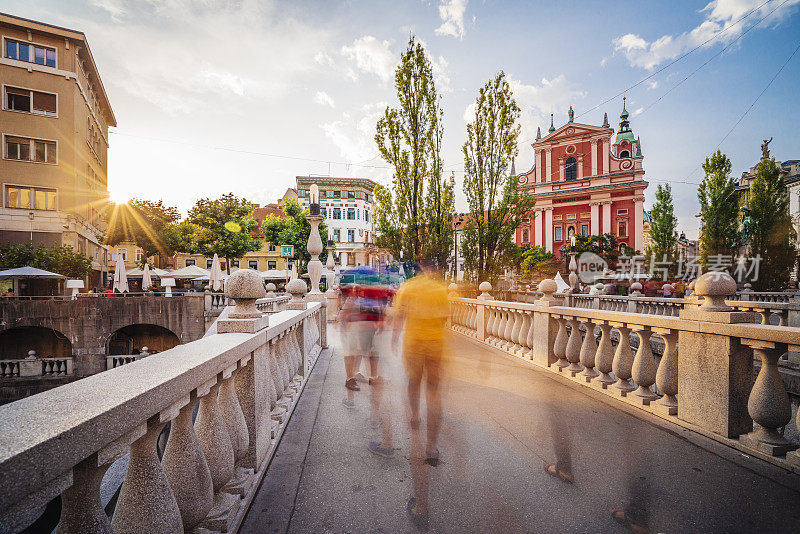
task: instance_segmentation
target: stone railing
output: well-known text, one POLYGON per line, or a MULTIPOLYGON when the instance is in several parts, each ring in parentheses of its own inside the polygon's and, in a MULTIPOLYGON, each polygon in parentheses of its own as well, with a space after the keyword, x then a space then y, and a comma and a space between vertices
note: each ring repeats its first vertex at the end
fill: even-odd
POLYGON ((791 404, 777 367, 778 359, 787 352, 800 350, 800 328, 758 324, 752 311, 737 311, 727 306, 725 299, 736 285, 729 276, 707 273, 696 291, 702 298, 688 298, 678 316, 564 306, 565 297, 554 294, 556 284, 549 280, 539 284, 544 296, 533 304, 492 300, 488 283, 478 299, 452 298, 451 329, 627 403, 651 412, 789 469, 800 473, 800 454, 792 452, 797 446, 784 438, 782 428, 791 421, 791 404), (663 355, 658 363, 652 354, 650 339, 654 336, 660 337, 664 345, 663 355), (635 353, 631 347, 631 333, 635 333, 640 341, 635 353), (762 362, 754 383, 754 356, 762 362), (618 333, 616 347, 612 343, 612 329, 618 333))
POLYGON ((256 306, 258 310, 264 313, 273 313, 285 310, 287 304, 290 300, 291 296, 287 294, 281 294, 274 296, 261 298, 256 301, 256 306))
POLYGON ((40 377, 71 376, 73 373, 73 357, 29 358, 24 359, 8 359, 0 360, 0 378, 25 377, 40 377))
POLYGON ((49 500, 61 495, 60 532, 113 532, 117 533, 210 531, 235 532, 250 503, 321 349, 326 346, 322 304, 306 302, 300 294, 290 309, 266 316, 254 310, 256 298, 264 294, 259 275, 242 289, 236 278, 248 278, 248 270, 239 270, 230 277, 226 286, 240 289, 230 296, 238 302, 228 319, 217 321, 218 333, 159 353, 156 357, 145 358, 0 407, 0 531, 19 531, 36 518, 49 500), (127 469, 111 519, 105 513, 100 491, 104 473, 115 460, 129 454, 127 469), (171 425, 161 460, 156 444, 167 422, 171 425))
POLYGON ((795 291, 775 292, 763 292, 753 291, 745 289, 732 296, 730 300, 752 301, 776 303, 788 303, 793 302, 800 303, 800 292, 795 291))
POLYGON ((110 355, 106 356, 106 368, 107 370, 122 366, 123 365, 129 364, 151 355, 147 351, 147 347, 144 347, 140 354, 120 355, 110 355))

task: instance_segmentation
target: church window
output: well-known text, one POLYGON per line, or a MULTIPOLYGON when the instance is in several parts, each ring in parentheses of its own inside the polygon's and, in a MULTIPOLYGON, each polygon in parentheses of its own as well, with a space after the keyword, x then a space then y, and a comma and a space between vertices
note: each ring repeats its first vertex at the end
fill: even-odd
POLYGON ((585 237, 585 236, 589 236, 589 225, 585 224, 581 225, 581 235, 585 237))
POLYGON ((622 150, 620 153, 620 158, 629 158, 630 156, 630 152, 627 150, 622 150))
POLYGON ((623 220, 622 221, 618 221, 618 236, 621 237, 627 237, 628 235, 628 228, 627 221, 623 220))
POLYGON ((554 228, 554 241, 558 242, 562 241, 562 228, 561 226, 557 226, 555 227, 554 228))
POLYGON ((577 160, 573 157, 568 157, 565 163, 565 177, 567 181, 576 180, 577 178, 577 160))
POLYGON ((522 242, 524 243, 528 243, 529 241, 529 228, 528 230, 527 228, 522 230, 522 242))

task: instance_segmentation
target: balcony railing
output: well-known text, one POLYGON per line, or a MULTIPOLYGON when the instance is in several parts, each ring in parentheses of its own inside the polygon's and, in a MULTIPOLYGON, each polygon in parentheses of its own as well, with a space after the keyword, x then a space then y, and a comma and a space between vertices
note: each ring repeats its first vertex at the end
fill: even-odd
POLYGON ((33 358, 19 359, 8 359, 0 360, 0 378, 25 377, 52 377, 71 376, 73 373, 73 357, 53 357, 37 358, 33 358))

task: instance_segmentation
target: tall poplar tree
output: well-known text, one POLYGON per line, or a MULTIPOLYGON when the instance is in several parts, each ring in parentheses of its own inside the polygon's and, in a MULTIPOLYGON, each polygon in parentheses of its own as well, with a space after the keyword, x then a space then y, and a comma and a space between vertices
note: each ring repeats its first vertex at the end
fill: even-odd
POLYGON ((405 258, 419 261, 425 259, 432 260, 442 266, 446 263, 452 248, 452 219, 454 207, 452 199, 453 180, 443 179, 441 155, 442 115, 439 96, 436 90, 432 67, 423 47, 412 35, 395 73, 395 86, 399 104, 398 108, 386 108, 383 117, 377 122, 375 140, 381 155, 393 168, 392 190, 376 190, 376 222, 383 239, 404 252, 405 258))
POLYGON ((708 264, 708 257, 719 254, 733 256, 739 243, 738 226, 738 201, 735 191, 735 184, 730 175, 732 166, 729 158, 718 150, 706 159, 702 166, 705 175, 698 189, 698 198, 700 205, 701 228, 700 243, 701 262, 704 267, 708 264))
POLYGON ((667 261, 672 265, 676 263, 678 234, 676 230, 677 219, 674 213, 674 207, 671 186, 659 184, 656 191, 656 200, 650 212, 650 237, 651 245, 646 252, 649 261, 652 257, 655 262, 667 261))
POLYGON ((751 258, 760 256, 759 277, 751 281, 754 289, 761 291, 775 291, 785 289, 789 278, 789 273, 796 261, 796 235, 789 209, 789 196, 786 184, 774 159, 762 159, 756 167, 755 176, 751 182, 748 206, 752 220, 752 232, 750 244, 751 258))
POLYGON ((471 281, 480 282, 492 279, 502 273, 502 256, 510 256, 509 249, 514 246, 513 237, 517 228, 533 206, 534 201, 532 197, 520 194, 516 186, 516 177, 509 174, 509 168, 517 152, 517 142, 520 132, 520 125, 516 124, 520 111, 504 73, 501 71, 481 88, 475 103, 474 119, 467 126, 467 140, 463 147, 465 166, 464 190, 470 210, 463 233, 462 245, 466 271, 471 281))

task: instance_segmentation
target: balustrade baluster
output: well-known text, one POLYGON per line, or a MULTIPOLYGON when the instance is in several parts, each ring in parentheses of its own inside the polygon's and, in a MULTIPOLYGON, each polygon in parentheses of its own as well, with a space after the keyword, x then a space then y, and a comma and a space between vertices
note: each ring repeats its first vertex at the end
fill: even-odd
POLYGON ((570 364, 567 369, 573 377, 584 369, 583 368, 580 363, 580 358, 581 338, 578 321, 573 316, 567 321, 571 327, 566 349, 566 357, 570 364))
POLYGON ((621 395, 625 396, 636 388, 631 381, 632 373, 631 375, 634 357, 630 345, 630 335, 631 329, 626 326, 622 323, 611 323, 619 331, 619 342, 616 349, 613 360, 612 369, 614 374, 618 379, 614 386, 618 389, 621 395))
POLYGON ((528 332, 530 325, 530 315, 526 312, 519 312, 520 322, 520 327, 517 333, 516 342, 520 356, 525 356, 529 352, 531 347, 527 344, 528 332))
POLYGON ((56 530, 57 534, 83 534, 87 532, 101 534, 113 534, 112 525, 102 505, 100 494, 100 486, 104 475, 111 464, 100 465, 97 453, 72 468, 72 485, 61 494, 61 513, 59 522, 56 530))
POLYGON ((608 385, 613 384, 617 379, 611 375, 614 354, 614 350, 611 341, 611 332, 612 326, 604 321, 597 324, 601 331, 601 337, 595 355, 595 366, 600 374, 595 380, 599 383, 602 389, 606 389, 608 385))
POLYGON ((182 408, 171 424, 169 436, 162 460, 162 466, 169 482, 177 503, 185 531, 190 532, 201 524, 213 507, 214 501, 214 491, 210 470, 193 427, 192 418, 194 407, 197 403, 197 391, 195 390, 187 403, 182 408))
POLYGON ((494 337, 494 324, 496 317, 495 310, 490 306, 485 306, 484 308, 486 324, 485 330, 486 336, 485 342, 491 344, 494 337))
POLYGON ((281 402, 281 399, 283 390, 281 377, 281 370, 278 364, 278 359, 277 354, 281 349, 282 344, 279 337, 270 340, 270 349, 268 354, 270 375, 272 387, 269 392, 270 397, 271 413, 272 419, 278 423, 282 422, 286 413, 286 404, 281 402))
POLYGON ((170 534, 184 531, 179 507, 157 454, 157 439, 168 419, 155 414, 147 423, 147 429, 144 435, 133 442, 130 449, 129 464, 119 495, 112 520, 112 529, 115 534, 161 533, 170 534))
POLYGON ((638 386, 635 395, 640 399, 643 404, 648 405, 651 401, 660 398, 651 390, 651 386, 655 383, 657 368, 650 345, 650 339, 652 332, 649 327, 636 326, 636 332, 639 338, 639 345, 633 362, 632 371, 632 377, 638 386))
POLYGON ((748 399, 748 412, 755 423, 759 425, 758 429, 748 434, 740 436, 740 443, 774 456, 780 456, 796 448, 777 430, 791 421, 791 404, 778 370, 777 363, 781 355, 786 352, 786 346, 772 342, 742 339, 742 344, 752 347, 754 354, 760 358, 762 364, 748 399))
POLYGON ((226 492, 244 496, 249 489, 252 481, 253 470, 245 468, 240 465, 247 455, 249 446, 249 435, 246 421, 236 391, 236 377, 240 370, 236 364, 223 372, 223 380, 219 394, 219 401, 220 412, 225 423, 234 453, 234 473, 232 478, 225 487, 226 492))
POLYGON ((581 320, 587 329, 580 350, 580 363, 585 367, 581 375, 585 378, 585 382, 589 382, 600 374, 595 368, 595 359, 597 351, 597 345, 595 337, 595 323, 590 319, 581 320))
POLYGON ((507 325, 508 319, 507 311, 505 310, 499 309, 498 312, 500 315, 500 319, 498 322, 497 331, 496 335, 497 339, 496 346, 501 348, 506 344, 505 335, 505 330, 507 325))
POLYGON ((513 353, 515 351, 514 332, 516 325, 517 318, 516 313, 512 310, 506 310, 507 317, 508 317, 503 337, 506 340, 503 346, 504 349, 508 351, 513 353))
POLYGON ((567 360, 566 353, 568 339, 567 328, 566 330, 567 319, 562 316, 552 315, 554 320, 558 321, 558 330, 554 344, 553 351, 554 355, 557 359, 555 365, 558 369, 560 371, 569 366, 569 361, 567 360))
POLYGON ((534 317, 532 312, 528 314, 528 324, 526 344, 529 350, 527 353, 527 359, 533 359, 533 354, 532 352, 534 344, 535 329, 534 326, 534 317))
POLYGON ((678 402, 677 398, 678 388, 678 376, 677 333, 669 329, 653 328, 654 332, 658 333, 663 340, 665 345, 664 350, 656 375, 656 384, 663 397, 653 404, 658 410, 671 415, 677 415, 678 409, 678 402))

